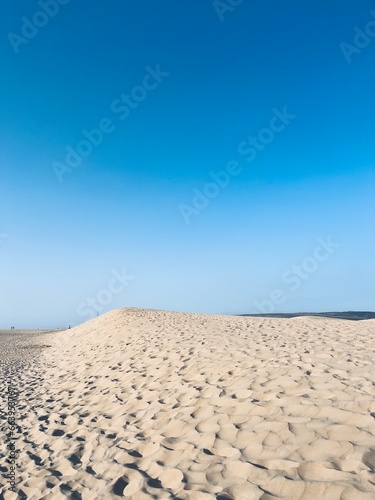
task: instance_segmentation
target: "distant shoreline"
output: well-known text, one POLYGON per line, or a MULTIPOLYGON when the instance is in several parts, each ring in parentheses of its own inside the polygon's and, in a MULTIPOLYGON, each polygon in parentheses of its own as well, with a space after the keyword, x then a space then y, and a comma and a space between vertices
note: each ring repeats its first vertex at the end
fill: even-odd
POLYGON ((375 319, 375 312, 363 311, 348 311, 346 312, 333 312, 311 313, 302 312, 300 313, 287 313, 251 314, 241 314, 238 316, 255 317, 284 318, 289 318, 310 316, 327 318, 338 319, 343 319, 355 321, 371 319, 375 319))

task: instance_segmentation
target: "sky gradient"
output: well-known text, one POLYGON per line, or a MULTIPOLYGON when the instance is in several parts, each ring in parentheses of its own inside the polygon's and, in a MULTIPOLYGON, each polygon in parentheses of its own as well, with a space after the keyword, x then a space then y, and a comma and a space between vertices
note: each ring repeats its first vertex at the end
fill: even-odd
POLYGON ((374 118, 375 114, 375 2, 277 0, 244 1, 232 8, 229 2, 174 0, 114 0, 109 4, 91 0, 51 2, 16 0, 3 9, 0 47, 3 65, 0 93, 2 104, 0 202, 0 327, 50 328, 82 323, 94 315, 118 307, 139 307, 228 314, 267 312, 374 310, 375 200, 374 118))

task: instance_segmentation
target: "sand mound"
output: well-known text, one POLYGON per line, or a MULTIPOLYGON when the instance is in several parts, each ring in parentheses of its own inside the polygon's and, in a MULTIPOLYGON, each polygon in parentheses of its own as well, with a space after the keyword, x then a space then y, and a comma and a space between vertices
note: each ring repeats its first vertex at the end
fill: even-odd
MULTIPOLYGON (((62 498, 103 499, 124 497, 139 500, 161 498, 190 499, 301 499, 354 500, 375 498, 375 372, 373 368, 375 345, 375 321, 356 322, 309 317, 288 319, 236 317, 177 313, 137 309, 121 309, 109 313, 68 331, 45 337, 42 345, 52 345, 42 351, 42 379, 35 391, 22 424, 19 464, 20 490, 30 499, 57 499, 62 498)), ((13 493, 5 492, 5 499, 17 498, 13 493)))

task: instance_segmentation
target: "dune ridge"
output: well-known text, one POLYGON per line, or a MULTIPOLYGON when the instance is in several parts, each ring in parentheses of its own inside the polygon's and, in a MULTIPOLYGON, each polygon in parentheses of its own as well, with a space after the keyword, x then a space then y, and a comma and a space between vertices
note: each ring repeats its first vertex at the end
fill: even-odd
MULTIPOLYGON (((118 309, 65 332, 43 335, 31 341, 41 345, 36 363, 26 366, 22 376, 23 390, 28 391, 28 370, 34 370, 32 392, 26 397, 27 415, 22 422, 19 464, 20 490, 27 499, 104 498, 130 498, 136 500, 171 498, 184 500, 229 499, 247 500, 296 499, 358 500, 375 498, 375 373, 373 366, 375 347, 375 320, 351 321, 310 317, 287 319, 221 316, 138 309, 118 309)), ((8 491, 4 493, 5 500, 18 498, 8 491)))

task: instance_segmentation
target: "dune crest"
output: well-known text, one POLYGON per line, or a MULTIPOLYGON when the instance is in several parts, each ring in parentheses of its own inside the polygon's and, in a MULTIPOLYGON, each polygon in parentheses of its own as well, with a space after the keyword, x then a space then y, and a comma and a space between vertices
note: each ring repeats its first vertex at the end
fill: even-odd
MULTIPOLYGON (((354 500, 375 498, 374 464, 375 450, 375 373, 373 366, 375 347, 375 320, 355 322, 308 317, 291 319, 240 317, 179 313, 140 309, 118 309, 67 331, 34 340, 49 346, 43 349, 37 370, 44 376, 29 403, 28 417, 22 423, 23 433, 19 460, 22 492, 30 499, 97 498, 130 498, 136 500, 171 498, 186 500, 221 499, 301 499, 354 500)), ((7 491, 4 498, 18 498, 7 491)))

